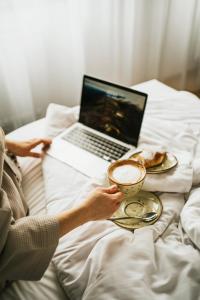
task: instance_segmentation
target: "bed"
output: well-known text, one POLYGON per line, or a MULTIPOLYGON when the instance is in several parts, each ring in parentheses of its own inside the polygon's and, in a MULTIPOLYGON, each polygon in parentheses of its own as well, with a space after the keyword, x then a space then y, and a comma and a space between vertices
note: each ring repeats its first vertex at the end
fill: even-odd
MULTIPOLYGON (((151 80, 133 87, 148 94, 148 102, 166 108, 161 115, 157 116, 158 111, 153 107, 151 108, 154 120, 161 120, 166 128, 173 127, 178 130, 189 123, 191 131, 187 130, 185 146, 194 158, 189 167, 194 172, 191 183, 192 187, 191 192, 178 190, 170 194, 170 202, 165 194, 163 198, 167 212, 165 216, 168 225, 154 237, 155 233, 152 229, 140 231, 133 233, 120 228, 114 224, 108 226, 104 221, 96 230, 94 225, 88 224, 82 231, 83 235, 87 233, 85 241, 80 240, 80 233, 76 230, 62 239, 52 262, 41 280, 37 282, 19 281, 12 284, 1 296, 1 300, 14 299, 77 299, 186 299, 200 299, 200 273, 199 269, 200 261, 200 238, 199 229, 200 205, 197 201, 200 197, 200 180, 198 152, 200 148, 198 142, 200 128, 198 118, 200 114, 200 100, 192 94, 187 92, 182 94, 174 89, 156 80, 151 80), (103 254, 112 250, 108 246, 118 247, 123 253, 130 244, 138 242, 130 256, 130 266, 126 270, 131 280, 125 280, 126 284, 119 280, 120 276, 124 276, 124 270, 119 271, 120 257, 117 257, 116 273, 112 267, 102 269, 102 262, 108 258, 95 259, 100 255, 100 250, 107 244, 107 250, 102 250, 103 254), (92 227, 99 235, 102 227, 104 233, 103 238, 100 234, 98 239, 106 243, 101 243, 95 251, 90 251, 90 256, 84 257, 85 249, 95 241, 91 238, 94 234, 92 227), (158 247, 148 253, 144 252, 141 258, 141 254, 143 251, 145 238, 149 247, 153 247, 152 241, 157 243, 158 247), (159 259, 160 263, 155 268, 162 268, 153 272, 149 262, 159 259), (173 106, 180 107, 180 113, 173 115, 173 106), (187 260, 179 260, 180 255, 187 256, 187 260), (184 98, 183 102, 176 103, 176 98, 184 98), (138 255, 141 259, 139 264, 135 263, 138 255), (119 240, 126 237, 126 241, 120 244, 119 240), (136 286, 130 287, 131 281, 136 282, 136 286), (168 242, 171 247, 166 251, 165 247, 168 242), (97 262, 101 263, 101 267, 97 273, 98 267, 97 262), (183 284, 186 280, 190 288, 183 284), (166 270, 162 278, 162 269, 166 270), (67 246, 69 252, 64 252, 67 246), (110 274, 105 272, 112 269, 110 274), (130 268, 135 269, 132 274, 130 268), (177 266, 178 273, 174 271, 177 266), (185 204, 186 199, 190 200, 185 204), (175 102, 170 102, 173 98, 175 102), (164 237, 160 241, 160 236, 164 237), (165 256, 169 255, 168 260, 165 256), (73 246, 78 244, 77 248, 73 246), (184 248, 180 247, 184 244, 184 248), (73 266, 77 263, 77 267, 73 266)), ((30 208, 30 215, 43 214, 52 214, 68 208, 74 205, 80 192, 84 195, 93 186, 93 182, 72 168, 52 159, 50 164, 59 172, 65 172, 69 181, 66 185, 66 177, 58 183, 65 186, 64 191, 52 192, 56 187, 55 174, 51 174, 48 158, 43 162, 30 158, 19 158, 23 173, 23 189, 30 208), (66 204, 65 197, 70 200, 66 204), (71 179, 73 183, 69 184, 71 179)), ((45 136, 47 128, 46 119, 41 119, 20 128, 9 134, 9 138, 22 139, 45 136)), ((128 257, 125 262, 121 259, 121 264, 126 265, 128 257)), ((154 227, 159 231, 163 224, 158 228, 154 227)), ((183 137, 179 135, 180 141, 183 137)), ((141 143, 145 143, 144 138, 141 143)))

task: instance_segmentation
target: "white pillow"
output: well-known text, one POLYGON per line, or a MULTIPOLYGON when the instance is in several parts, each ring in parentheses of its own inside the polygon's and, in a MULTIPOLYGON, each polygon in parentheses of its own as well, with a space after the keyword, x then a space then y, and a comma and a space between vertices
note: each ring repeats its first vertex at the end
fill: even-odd
POLYGON ((50 103, 47 109, 45 123, 45 130, 46 136, 47 136, 52 138, 59 134, 65 129, 70 126, 78 120, 79 111, 80 107, 78 106, 72 107, 72 108, 65 106, 52 103, 50 103))

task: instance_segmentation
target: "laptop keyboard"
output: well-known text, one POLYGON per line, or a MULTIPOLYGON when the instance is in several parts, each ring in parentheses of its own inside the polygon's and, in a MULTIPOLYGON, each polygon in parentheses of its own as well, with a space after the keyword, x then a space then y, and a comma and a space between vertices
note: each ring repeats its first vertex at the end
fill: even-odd
POLYGON ((116 160, 120 158, 130 149, 127 147, 122 146, 105 138, 102 137, 82 128, 80 128, 76 127, 69 132, 64 136, 62 138, 67 141, 85 150, 94 154, 107 161, 112 161, 116 160))

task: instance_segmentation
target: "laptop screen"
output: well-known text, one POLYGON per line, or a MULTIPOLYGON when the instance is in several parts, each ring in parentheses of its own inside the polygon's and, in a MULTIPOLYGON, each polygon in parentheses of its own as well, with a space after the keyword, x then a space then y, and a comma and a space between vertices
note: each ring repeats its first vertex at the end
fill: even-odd
POLYGON ((79 122, 87 126, 131 145, 137 146, 147 98, 146 94, 124 87, 111 83, 97 79, 88 76, 84 76, 83 83, 80 114, 79 118, 79 122))

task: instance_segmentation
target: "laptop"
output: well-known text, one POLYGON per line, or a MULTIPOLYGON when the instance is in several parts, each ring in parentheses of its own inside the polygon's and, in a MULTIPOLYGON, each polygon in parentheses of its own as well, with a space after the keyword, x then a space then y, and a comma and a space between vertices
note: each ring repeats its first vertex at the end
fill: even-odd
POLYGON ((147 94, 122 86, 99 79, 84 75, 83 80, 79 119, 79 121, 53 139, 52 145, 48 151, 48 154, 57 159, 66 163, 87 176, 99 179, 105 174, 110 163, 116 160, 124 158, 128 158, 133 151, 137 146, 146 104, 147 98, 147 94))

